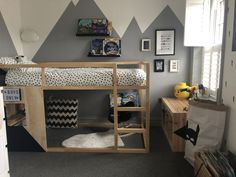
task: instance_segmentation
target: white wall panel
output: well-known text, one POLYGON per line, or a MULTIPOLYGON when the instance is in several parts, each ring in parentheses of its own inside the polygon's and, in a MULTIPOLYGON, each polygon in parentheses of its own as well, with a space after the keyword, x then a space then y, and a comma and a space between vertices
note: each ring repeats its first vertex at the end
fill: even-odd
POLYGON ((236 87, 235 83, 236 69, 236 52, 232 52, 233 25, 234 11, 234 0, 229 0, 228 3, 229 10, 227 24, 226 40, 225 57, 224 71, 223 78, 223 98, 224 104, 230 107, 227 128, 227 136, 228 134, 227 143, 228 149, 235 153, 236 153, 236 138, 235 140, 236 134, 236 127, 235 129, 236 123, 236 92, 235 94, 236 87), (233 103, 233 96, 235 97, 235 101, 233 103), (232 66, 231 64, 232 60, 234 64, 232 66), (227 82, 227 85, 225 85, 225 82, 227 82))
MULTIPOLYGON (((1 94, 0 92, 0 177, 9 177, 9 172, 8 174, 9 169, 8 154, 7 148, 6 147, 7 143, 6 132, 6 122, 3 120, 4 116, 3 98, 2 92, 1 94)), ((0 91, 1 93, 2 88, 1 86, 0 91)))
MULTIPOLYGON (((4 177, 10 174, 8 174, 9 169, 9 165, 7 164, 9 164, 8 159, 8 152, 6 146, 6 141, 5 136, 0 136, 0 158, 1 156, 0 165, 0 176, 3 177, 4 177)), ((1 129, 0 131, 2 131, 1 129)))
POLYGON ((117 1, 111 0, 94 0, 106 17, 111 21, 114 28, 121 38, 129 25, 133 17, 134 17, 135 9, 139 7, 139 1, 138 1, 135 3, 133 3, 133 0, 121 0, 117 1))
POLYGON ((184 24, 185 8, 185 0, 180 0, 176 1, 170 0, 121 0, 117 1, 113 0, 94 0, 103 12, 107 18, 113 22, 113 26, 115 30, 116 30, 120 37, 122 37, 130 23, 130 22, 134 16, 136 19, 142 33, 143 33, 168 4, 170 7, 175 13, 179 19, 182 24, 184 24))

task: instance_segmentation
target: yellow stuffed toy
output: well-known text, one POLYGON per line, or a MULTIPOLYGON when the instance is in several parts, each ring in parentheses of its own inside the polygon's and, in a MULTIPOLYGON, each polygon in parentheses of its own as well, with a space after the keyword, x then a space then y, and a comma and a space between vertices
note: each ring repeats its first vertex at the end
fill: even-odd
POLYGON ((174 95, 175 95, 177 99, 183 100, 188 98, 190 97, 190 93, 192 88, 188 86, 185 82, 182 82, 178 83, 175 87, 175 91, 174 95))

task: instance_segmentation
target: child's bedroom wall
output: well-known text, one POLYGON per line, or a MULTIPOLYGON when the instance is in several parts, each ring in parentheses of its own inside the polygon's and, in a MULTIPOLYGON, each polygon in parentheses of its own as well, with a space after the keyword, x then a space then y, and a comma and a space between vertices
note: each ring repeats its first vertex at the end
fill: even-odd
MULTIPOLYGON (((56 6, 55 1, 49 1, 45 0, 37 2, 36 1, 22 0, 21 8, 22 20, 22 29, 30 28, 36 30, 40 37, 40 41, 33 43, 23 43, 23 47, 25 55, 31 57, 35 62, 52 61, 108 61, 131 60, 145 60, 151 62, 151 114, 152 120, 160 120, 161 109, 158 100, 160 97, 173 96, 173 88, 176 83, 182 81, 189 82, 189 49, 183 46, 184 23, 185 0, 176 2, 171 0, 165 0, 133 1, 135 0, 126 1, 94 0, 79 0, 77 4, 69 0, 61 2, 62 0, 58 1, 59 6, 56 6), (77 24, 78 18, 88 18, 91 17, 104 17, 112 21, 114 29, 112 36, 121 38, 122 48, 122 57, 116 58, 91 58, 87 57, 91 40, 97 37, 76 37, 77 24), (171 56, 155 56, 155 29, 176 29, 176 35, 175 55, 171 56), (165 71, 160 73, 153 72, 153 59, 165 59, 165 71), (143 38, 151 38, 152 51, 148 52, 140 52, 140 40, 143 38), (177 73, 169 73, 169 59, 176 59, 180 60, 180 71, 177 73), (43 15, 41 19, 39 13, 43 15), (54 8, 52 2, 54 2, 54 8)), ((88 105, 89 101, 81 100, 81 104, 85 101, 88 105)), ((93 109, 100 109, 98 106, 93 109)))
POLYGON ((0 56, 16 56, 17 54, 17 52, 12 41, 9 33, 7 28, 5 24, 1 13, 0 14, 0 41, 1 39, 0 44, 0 56))
POLYGON ((231 50, 233 50, 233 41, 236 36, 236 34, 233 34, 233 30, 235 33, 236 27, 236 16, 235 7, 236 5, 234 0, 228 0, 228 9, 229 9, 227 17, 226 39, 225 54, 224 68, 223 75, 223 103, 229 107, 228 112, 228 117, 226 130, 227 136, 227 145, 229 150, 235 153, 236 153, 236 140, 235 142, 236 131, 235 127, 236 123, 236 99, 235 101, 236 94, 235 96, 236 84, 235 80, 236 72, 236 52, 231 50))
MULTIPOLYGON (((23 48, 22 43, 20 37, 21 22, 21 18, 20 11, 21 11, 20 6, 20 0, 8 1, 10 0, 0 0, 0 7, 1 15, 5 22, 5 25, 3 25, 4 27, 6 26, 8 31, 10 35, 10 37, 13 43, 15 48, 14 50, 16 50, 18 55, 22 55, 23 53, 23 48)), ((2 38, 0 38, 0 42, 3 43, 7 42, 8 43, 9 41, 2 40, 2 38)), ((3 28, 1 25, 0 28, 3 28)), ((2 34, 2 33, 0 34, 1 36, 2 34)), ((2 52, 1 55, 2 57, 2 52)), ((4 23, 3 21, 2 23, 4 23)))

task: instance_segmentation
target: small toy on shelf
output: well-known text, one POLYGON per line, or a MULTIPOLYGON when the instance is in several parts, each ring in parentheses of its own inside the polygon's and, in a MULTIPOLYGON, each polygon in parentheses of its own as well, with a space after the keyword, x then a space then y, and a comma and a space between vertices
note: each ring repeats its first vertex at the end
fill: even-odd
POLYGON ((100 18, 82 18, 78 20, 78 25, 77 36, 110 36, 112 32, 112 23, 107 20, 108 19, 100 18))
POLYGON ((103 53, 103 40, 105 39, 93 39, 91 42, 91 49, 90 54, 93 55, 102 55, 103 53))
POLYGON ((121 53, 121 45, 120 38, 105 38, 103 42, 103 54, 106 55, 120 55, 121 53))
POLYGON ((88 56, 93 57, 119 57, 121 54, 121 42, 120 38, 107 38, 103 39, 93 39, 91 42, 91 47, 88 56))

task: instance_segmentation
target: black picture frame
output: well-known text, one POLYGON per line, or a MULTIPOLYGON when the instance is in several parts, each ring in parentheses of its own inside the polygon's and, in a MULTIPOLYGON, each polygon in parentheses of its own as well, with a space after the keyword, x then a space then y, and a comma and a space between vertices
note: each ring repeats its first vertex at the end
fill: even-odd
POLYGON ((151 39, 142 39, 141 42, 141 51, 142 51, 146 52, 151 51, 151 39))
POLYGON ((154 72, 164 72, 164 59, 155 59, 154 62, 154 72))
POLYGON ((158 56, 175 55, 175 39, 176 33, 175 29, 157 29, 155 32, 155 55, 158 56))

